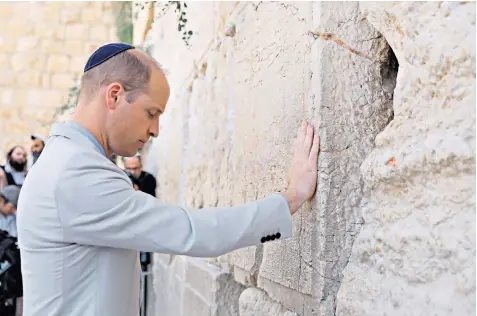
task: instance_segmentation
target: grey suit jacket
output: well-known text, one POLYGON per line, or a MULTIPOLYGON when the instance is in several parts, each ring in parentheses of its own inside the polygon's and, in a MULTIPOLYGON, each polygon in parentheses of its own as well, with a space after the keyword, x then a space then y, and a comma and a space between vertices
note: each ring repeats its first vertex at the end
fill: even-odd
POLYGON ((24 316, 131 316, 139 314, 139 277, 140 271, 138 251, 143 251, 206 257, 218 256, 238 248, 254 245, 273 239, 290 237, 292 233, 292 223, 286 199, 278 194, 273 194, 267 198, 239 206, 227 208, 208 208, 190 211, 175 205, 166 204, 147 194, 134 190, 126 174, 105 157, 90 139, 73 127, 73 121, 54 125, 44 151, 28 175, 21 191, 17 214, 17 221, 24 287, 24 316))

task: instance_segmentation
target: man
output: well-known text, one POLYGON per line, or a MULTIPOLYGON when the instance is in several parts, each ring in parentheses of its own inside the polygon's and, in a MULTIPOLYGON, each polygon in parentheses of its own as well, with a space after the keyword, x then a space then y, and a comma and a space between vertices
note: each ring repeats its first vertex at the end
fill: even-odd
POLYGON ((32 133, 31 138, 32 142, 31 146, 32 164, 33 166, 41 154, 45 146, 46 140, 42 137, 38 135, 32 133))
POLYGON ((19 196, 20 192, 20 188, 15 185, 9 185, 0 191, 0 229, 8 232, 10 236, 17 237, 16 216, 15 215, 19 196))
POLYGON ((0 315, 5 316, 9 316, 22 315, 22 286, 21 263, 19 250, 16 244, 17 231, 16 222, 16 211, 20 190, 19 186, 13 185, 9 185, 0 191, 0 315))
POLYGON ((21 146, 17 145, 10 149, 7 155, 7 162, 5 166, 0 166, 0 190, 4 188, 8 185, 16 185, 21 186, 25 179, 27 171, 27 154, 25 149, 21 146))
POLYGON ((123 161, 126 171, 134 178, 138 180, 139 186, 139 190, 140 190, 155 197, 156 195, 156 181, 155 177, 151 174, 143 170, 142 160, 140 154, 132 157, 124 157, 123 161))
POLYGON ((272 194, 266 198, 239 206, 224 208, 206 208, 195 211, 189 211, 179 206, 164 203, 148 194, 134 190, 128 176, 108 159, 111 153, 130 158, 152 137, 158 137, 160 115, 164 113, 169 96, 169 85, 162 71, 150 57, 131 46, 119 43, 104 45, 94 52, 86 64, 82 78, 80 98, 72 121, 54 124, 49 139, 36 168, 32 168, 21 191, 17 218, 24 284, 24 316, 48 315, 53 316, 101 316, 105 315, 124 316, 137 315, 139 310, 139 278, 140 272, 138 251, 165 253, 204 257, 215 257, 239 248, 291 237, 292 231, 292 215, 314 194, 317 180, 317 161, 319 142, 312 125, 303 122, 298 133, 294 155, 289 172, 289 187, 285 192, 272 194))

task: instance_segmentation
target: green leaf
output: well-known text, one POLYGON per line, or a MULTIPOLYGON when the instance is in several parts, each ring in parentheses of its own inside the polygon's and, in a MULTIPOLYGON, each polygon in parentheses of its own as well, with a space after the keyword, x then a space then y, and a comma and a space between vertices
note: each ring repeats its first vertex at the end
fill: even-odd
POLYGON ((188 34, 191 35, 194 33, 191 31, 189 31, 188 34))

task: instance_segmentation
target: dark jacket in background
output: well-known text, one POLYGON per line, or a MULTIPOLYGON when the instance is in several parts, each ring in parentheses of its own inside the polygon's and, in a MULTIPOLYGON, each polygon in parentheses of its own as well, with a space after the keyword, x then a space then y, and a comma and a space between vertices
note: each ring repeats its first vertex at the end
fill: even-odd
POLYGON ((156 195, 156 181, 155 177, 151 174, 145 171, 142 171, 141 174, 137 180, 139 184, 139 190, 155 197, 156 195))
POLYGON ((17 185, 14 180, 12 174, 8 172, 5 170, 5 166, 0 166, 1 170, 2 168, 6 176, 7 184, 10 185, 17 185))

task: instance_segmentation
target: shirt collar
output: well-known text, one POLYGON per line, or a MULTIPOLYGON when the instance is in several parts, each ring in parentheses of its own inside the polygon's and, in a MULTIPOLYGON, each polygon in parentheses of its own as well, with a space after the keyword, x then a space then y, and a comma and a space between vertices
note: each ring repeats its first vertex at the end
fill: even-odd
POLYGON ((77 135, 79 134, 88 140, 90 144, 92 144, 103 156, 107 157, 104 149, 94 135, 81 125, 74 121, 68 121, 61 123, 55 123, 52 127, 51 131, 50 136, 62 136, 74 139, 78 139, 77 135))

